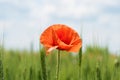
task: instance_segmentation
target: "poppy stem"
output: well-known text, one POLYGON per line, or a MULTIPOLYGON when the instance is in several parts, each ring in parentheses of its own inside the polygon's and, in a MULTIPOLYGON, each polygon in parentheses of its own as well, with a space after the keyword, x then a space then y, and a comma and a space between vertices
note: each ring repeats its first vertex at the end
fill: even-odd
POLYGON ((56 80, 59 80, 59 74, 60 62, 60 50, 58 50, 57 59, 56 72, 56 80))

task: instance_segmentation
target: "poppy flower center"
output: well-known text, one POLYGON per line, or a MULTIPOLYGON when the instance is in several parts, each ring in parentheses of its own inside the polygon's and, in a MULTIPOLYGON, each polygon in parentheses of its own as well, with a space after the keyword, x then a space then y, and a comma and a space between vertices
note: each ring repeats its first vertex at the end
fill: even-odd
POLYGON ((69 35, 69 32, 64 31, 60 29, 56 31, 58 38, 63 42, 68 45, 69 45, 71 41, 71 37, 67 36, 69 35))

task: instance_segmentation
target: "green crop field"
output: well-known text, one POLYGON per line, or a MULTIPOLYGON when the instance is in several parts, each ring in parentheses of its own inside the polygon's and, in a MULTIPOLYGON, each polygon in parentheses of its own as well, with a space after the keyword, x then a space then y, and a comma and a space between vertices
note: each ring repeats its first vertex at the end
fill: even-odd
MULTIPOLYGON (((120 57, 110 53, 107 47, 91 46, 87 46, 85 50, 82 54, 82 58, 80 59, 79 59, 79 55, 76 53, 70 53, 63 51, 60 52, 61 55, 60 60, 60 67, 59 76, 59 80, 120 80, 120 57), (80 62, 79 60, 81 60, 81 64, 80 66, 80 62)), ((56 69, 57 59, 56 61, 57 55, 57 50, 55 50, 48 55, 44 55, 45 53, 42 48, 40 51, 36 52, 31 50, 32 51, 23 50, 25 51, 13 50, 6 50, 2 48, 1 47, 0 53, 1 51, 0 62, 0 80, 55 80, 56 74, 56 69)))

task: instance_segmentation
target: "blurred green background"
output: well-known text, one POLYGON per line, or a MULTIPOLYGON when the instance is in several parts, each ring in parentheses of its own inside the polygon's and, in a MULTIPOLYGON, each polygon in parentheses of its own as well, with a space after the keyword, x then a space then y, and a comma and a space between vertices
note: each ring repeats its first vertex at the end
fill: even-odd
MULTIPOLYGON (((115 55, 110 53, 107 47, 93 46, 87 46, 86 50, 83 53, 82 58, 81 71, 81 75, 79 75, 79 61, 78 54, 76 53, 70 53, 63 51, 61 51, 60 70, 60 75, 59 73, 60 79, 61 80, 120 80, 120 56, 115 55)), ((41 62, 41 57, 44 57, 42 56, 41 55, 41 50, 36 52, 37 51, 30 50, 32 51, 23 50, 25 51, 13 50, 9 50, 9 51, 1 48, 1 50, 0 51, 2 55, 0 59, 0 80, 45 80, 41 78, 43 77, 42 70, 41 66, 43 62, 42 60, 41 62), (3 78, 5 79, 2 79, 3 78)), ((56 64, 57 50, 54 50, 52 53, 46 56, 45 55, 46 65, 46 69, 47 79, 50 80, 55 80, 56 70, 56 64)), ((42 53, 45 54, 45 52, 42 53)))

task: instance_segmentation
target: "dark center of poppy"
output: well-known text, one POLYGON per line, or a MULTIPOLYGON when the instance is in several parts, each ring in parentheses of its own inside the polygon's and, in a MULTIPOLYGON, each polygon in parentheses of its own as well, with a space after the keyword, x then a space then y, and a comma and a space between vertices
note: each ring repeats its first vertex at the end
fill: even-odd
POLYGON ((62 30, 57 30, 56 32, 59 39, 66 44, 69 45, 71 41, 71 38, 67 35, 69 35, 69 32, 61 31, 62 30))

